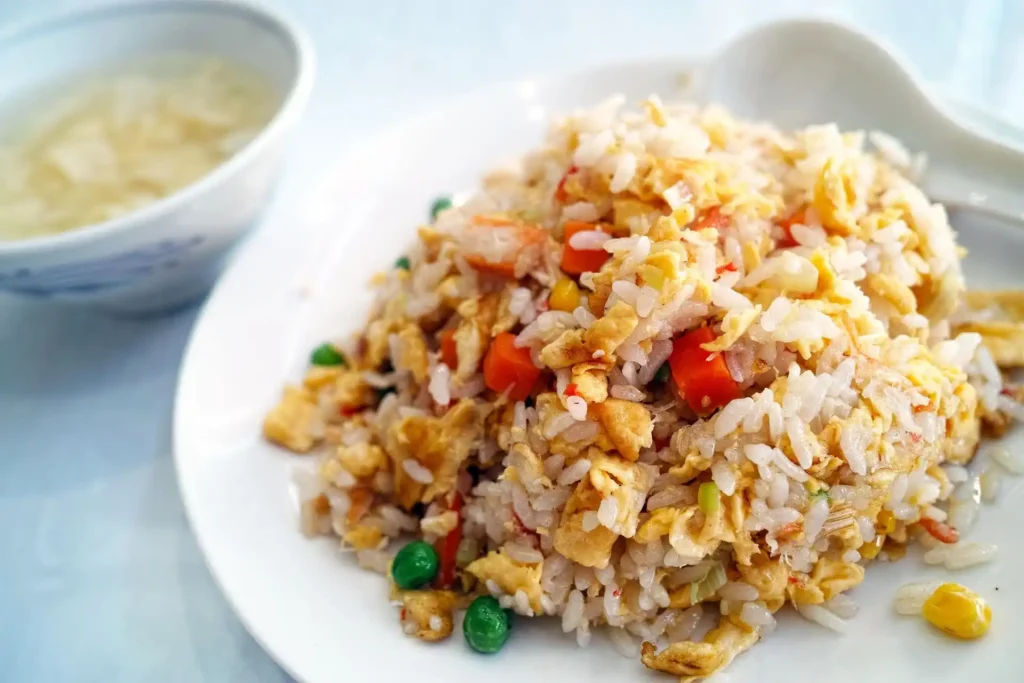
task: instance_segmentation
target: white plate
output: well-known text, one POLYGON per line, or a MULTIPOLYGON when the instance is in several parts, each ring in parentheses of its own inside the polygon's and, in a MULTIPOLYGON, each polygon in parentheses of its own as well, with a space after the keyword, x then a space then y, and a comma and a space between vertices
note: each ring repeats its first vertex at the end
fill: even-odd
MULTIPOLYGON (((639 661, 623 659, 600 636, 584 651, 551 620, 518 620, 514 635, 500 654, 488 657, 470 653, 459 634, 444 644, 430 645, 402 635, 382 577, 360 570, 329 541, 308 542, 298 531, 298 510, 289 470, 303 459, 271 447, 260 439, 261 418, 277 399, 284 381, 299 379, 310 349, 322 339, 351 332, 361 324, 368 302, 367 278, 393 263, 438 194, 475 186, 480 172, 539 143, 548 115, 595 103, 612 92, 623 92, 634 102, 655 91, 668 100, 679 95, 685 62, 664 60, 601 68, 554 79, 503 86, 458 102, 390 132, 338 165, 298 206, 299 215, 265 226, 225 275, 198 322, 181 374, 174 425, 175 454, 183 499, 201 548, 228 598, 251 633, 293 676, 308 681, 374 680, 407 683, 410 677, 448 682, 524 681, 542 672, 545 680, 625 681, 648 677, 639 661)), ((956 575, 993 602, 995 614, 990 636, 969 645, 943 638, 919 619, 897 617, 890 608, 894 590, 906 581, 951 575, 925 566, 916 557, 891 565, 875 564, 854 594, 863 606, 848 635, 841 637, 786 614, 777 632, 727 669, 728 680, 847 681, 908 681, 1020 680, 1024 675, 1024 652, 1017 635, 1024 630, 1024 557, 1016 530, 1024 505, 1024 491, 1019 479, 1006 481, 1000 503, 988 507, 970 538, 1000 544, 999 562, 956 575)), ((1024 233, 974 223, 961 230, 962 240, 972 251, 966 268, 974 284, 1024 287, 1019 255, 1024 249, 1024 233)))

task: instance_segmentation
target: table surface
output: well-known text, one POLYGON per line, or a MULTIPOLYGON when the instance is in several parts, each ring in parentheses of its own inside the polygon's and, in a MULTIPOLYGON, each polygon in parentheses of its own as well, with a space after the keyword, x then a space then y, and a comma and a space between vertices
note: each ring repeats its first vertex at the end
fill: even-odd
MULTIPOLYGON (((45 682, 290 681, 249 636, 232 613, 205 566, 187 524, 176 486, 170 449, 171 413, 177 370, 199 307, 150 320, 119 320, 0 297, 0 665, 0 680, 45 682)), ((446 0, 441 2, 280 0, 274 2, 308 28, 318 54, 318 81, 282 187, 266 220, 284 215, 299 190, 361 138, 445 98, 494 82, 637 56, 704 53, 748 25, 773 16, 809 12, 845 19, 896 42, 931 82, 1019 121, 1024 111, 1024 5, 1010 0, 938 0, 929 3, 929 27, 918 24, 924 1, 820 2, 793 0, 731 2, 538 0, 510 3, 446 0)), ((0 0, 0 24, 86 3, 82 0, 0 0)))

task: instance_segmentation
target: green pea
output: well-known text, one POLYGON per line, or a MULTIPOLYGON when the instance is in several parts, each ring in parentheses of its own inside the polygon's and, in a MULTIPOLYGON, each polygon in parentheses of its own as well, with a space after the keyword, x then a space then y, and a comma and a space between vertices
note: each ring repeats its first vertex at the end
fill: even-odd
POLYGON ((324 343, 319 346, 312 352, 311 359, 312 364, 319 366, 331 366, 346 365, 346 360, 344 355, 340 352, 331 343, 324 343))
POLYGON ((497 599, 489 595, 476 597, 469 606, 465 616, 463 628, 465 638, 468 644, 475 650, 482 653, 494 653, 501 649, 508 638, 512 622, 510 613, 502 609, 497 599))
POLYGON ((433 546, 423 541, 414 541, 404 546, 395 556, 391 570, 393 580, 398 587, 404 589, 417 589, 432 581, 437 576, 439 561, 437 553, 433 546))
POLYGON ((395 267, 405 270, 410 270, 411 265, 410 261, 408 257, 402 256, 395 261, 395 267))
POLYGON ((654 380, 659 383, 665 383, 668 381, 670 374, 670 368, 667 362, 661 365, 654 376, 654 380))
POLYGON ((439 213, 451 207, 452 206, 452 202, 450 198, 446 196, 443 196, 436 199, 432 204, 430 209, 431 219, 436 220, 439 213))

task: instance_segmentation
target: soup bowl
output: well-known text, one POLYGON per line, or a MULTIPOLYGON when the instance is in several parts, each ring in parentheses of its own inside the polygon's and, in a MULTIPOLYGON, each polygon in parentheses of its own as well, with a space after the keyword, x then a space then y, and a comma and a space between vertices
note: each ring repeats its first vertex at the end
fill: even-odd
POLYGON ((103 70, 166 53, 216 57, 246 68, 267 81, 275 97, 274 115, 251 141, 209 172, 174 193, 116 218, 54 235, 20 240, 0 241, 0 293, 128 313, 144 313, 177 307, 202 295, 212 285, 232 247, 259 220, 279 177, 288 142, 305 106, 314 80, 314 56, 302 30, 272 11, 238 0, 167 0, 111 4, 59 15, 0 32, 0 122, 28 118, 32 94, 48 84, 73 81, 77 75, 103 70))

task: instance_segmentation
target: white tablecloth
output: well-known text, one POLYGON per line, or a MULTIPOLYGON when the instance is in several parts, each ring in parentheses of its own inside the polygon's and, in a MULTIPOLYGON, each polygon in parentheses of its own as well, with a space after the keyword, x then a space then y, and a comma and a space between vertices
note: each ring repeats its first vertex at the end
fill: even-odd
MULTIPOLYGON (((246 633, 227 606, 204 565, 184 518, 173 475, 168 436, 176 371, 197 309, 151 320, 118 320, 0 298, 0 680, 9 682, 276 681, 289 679, 246 633)), ((288 174, 271 214, 285 215, 292 198, 352 142, 433 103, 489 83, 630 57, 706 52, 747 25, 772 16, 808 11, 847 19, 897 43, 933 83, 1011 117, 1024 111, 1024 3, 996 0, 962 0, 846 2, 779 0, 771 2, 531 0, 527 2, 383 0, 362 3, 327 0, 278 0, 278 4, 308 28, 318 53, 319 77, 288 174)), ((84 4, 81 0, 0 0, 0 23, 84 4)))

